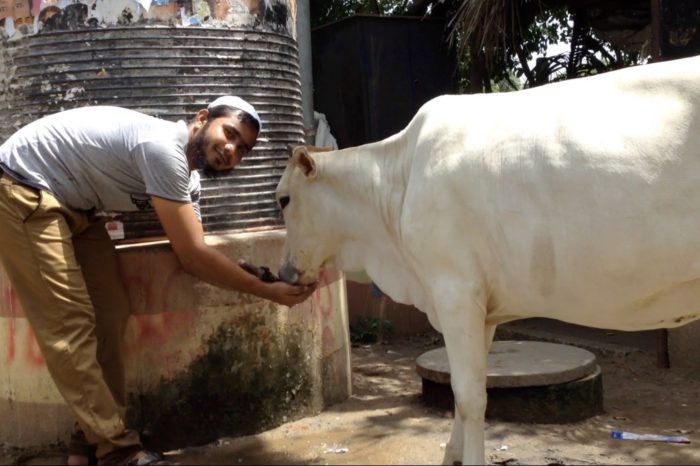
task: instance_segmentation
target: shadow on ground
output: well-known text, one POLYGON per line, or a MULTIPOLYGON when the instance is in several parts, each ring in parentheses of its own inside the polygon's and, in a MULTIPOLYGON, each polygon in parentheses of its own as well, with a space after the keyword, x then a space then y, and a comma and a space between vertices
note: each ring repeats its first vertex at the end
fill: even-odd
MULTIPOLYGON (((421 381, 415 371, 415 360, 421 353, 442 345, 441 336, 432 333, 386 343, 360 346, 352 348, 353 394, 348 400, 328 408, 319 415, 301 419, 253 436, 220 439, 206 446, 182 445, 180 449, 168 453, 168 457, 182 464, 242 464, 440 464, 453 419, 451 412, 425 406, 421 399, 421 381)), ((678 370, 656 368, 656 353, 639 348, 606 346, 599 352, 593 343, 584 345, 596 354, 603 371, 604 397, 604 413, 581 422, 563 425, 510 423, 491 421, 486 422, 486 455, 489 462, 501 464, 700 464, 700 405, 697 401, 700 382, 689 378, 678 370), (687 436, 693 443, 681 444, 613 440, 610 436, 612 430, 687 436)), ((47 452, 5 452, 0 461, 28 464, 63 464, 62 451, 55 449, 47 452)))

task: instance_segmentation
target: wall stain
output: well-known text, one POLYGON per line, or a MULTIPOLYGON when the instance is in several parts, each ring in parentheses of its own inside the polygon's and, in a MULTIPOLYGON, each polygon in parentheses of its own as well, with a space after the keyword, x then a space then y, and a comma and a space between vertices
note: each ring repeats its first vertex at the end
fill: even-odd
POLYGON ((204 352, 177 376, 171 379, 162 378, 155 388, 140 394, 130 394, 128 423, 142 432, 144 443, 151 448, 164 449, 208 443, 226 435, 248 435, 270 429, 290 420, 309 414, 312 396, 312 369, 307 347, 310 343, 307 333, 300 328, 288 327, 283 334, 271 332, 263 314, 250 312, 244 317, 220 327, 206 342, 204 352))
POLYGON ((282 31, 286 31, 287 25, 287 21, 289 17, 289 12, 287 6, 284 4, 279 3, 271 6, 271 8, 267 8, 265 12, 265 16, 266 22, 272 25, 276 29, 282 31))

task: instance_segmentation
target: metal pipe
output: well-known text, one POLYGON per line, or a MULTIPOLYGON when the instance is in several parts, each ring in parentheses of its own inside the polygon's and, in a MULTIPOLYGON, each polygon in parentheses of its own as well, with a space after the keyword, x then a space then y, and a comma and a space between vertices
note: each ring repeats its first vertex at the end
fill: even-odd
POLYGON ((652 34, 651 43, 651 62, 657 62, 662 60, 661 53, 662 32, 661 19, 662 11, 661 0, 650 0, 651 18, 651 30, 652 34))
POLYGON ((309 0, 298 0, 297 5, 297 16, 296 20, 297 32, 297 38, 299 58, 302 95, 302 107, 305 143, 313 145, 315 138, 315 127, 313 93, 313 79, 312 56, 311 36, 310 13, 309 0))

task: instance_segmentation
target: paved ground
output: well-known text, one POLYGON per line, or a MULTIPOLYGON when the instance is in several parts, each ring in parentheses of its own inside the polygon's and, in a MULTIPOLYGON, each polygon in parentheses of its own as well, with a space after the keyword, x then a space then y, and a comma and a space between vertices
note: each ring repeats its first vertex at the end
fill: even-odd
MULTIPOLYGON (((420 399, 421 385, 415 370, 415 358, 424 352, 441 345, 441 338, 435 333, 393 342, 353 348, 353 397, 317 415, 286 424, 255 436, 222 439, 210 445, 194 447, 185 445, 167 456, 183 464, 440 464, 452 421, 450 413, 425 406, 420 399)), ((580 423, 559 425, 486 422, 487 459, 494 464, 700 464, 700 404, 697 400, 700 389, 700 381, 689 379, 677 370, 658 370, 654 352, 641 350, 614 342, 602 346, 595 342, 587 348, 595 351, 603 370, 605 413, 580 423), (681 444, 612 440, 609 435, 613 429, 644 433, 687 435, 693 443, 681 444)), ((5 452, 0 461, 30 464, 61 464, 62 458, 60 450, 49 452, 5 452)), ((647 343, 636 346, 649 349, 647 343)))

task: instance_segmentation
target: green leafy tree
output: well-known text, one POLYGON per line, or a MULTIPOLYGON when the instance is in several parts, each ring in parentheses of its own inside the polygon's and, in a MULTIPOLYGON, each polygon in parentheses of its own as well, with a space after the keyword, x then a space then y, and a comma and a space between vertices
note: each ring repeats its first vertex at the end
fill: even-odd
POLYGON ((492 91, 491 82, 510 83, 512 88, 532 87, 563 79, 585 76, 644 62, 648 55, 633 41, 628 42, 629 47, 620 46, 624 41, 611 42, 593 23, 641 32, 650 22, 650 3, 633 0, 612 3, 599 2, 596 8, 581 8, 582 3, 571 0, 529 1, 501 0, 461 0, 452 21, 451 37, 459 44, 463 57, 469 57, 470 74, 469 87, 471 92, 492 91), (548 54, 552 45, 568 44, 568 50, 548 54))
POLYGON ((522 79, 526 87, 534 87, 551 82, 596 74, 632 65, 643 63, 648 57, 640 51, 626 51, 610 42, 598 37, 588 21, 586 15, 579 11, 570 12, 567 8, 562 7, 539 14, 521 37, 506 46, 503 62, 492 70, 495 77, 502 77, 510 73, 522 79), (561 46, 568 43, 568 49, 549 54, 549 49, 554 45, 561 46))

